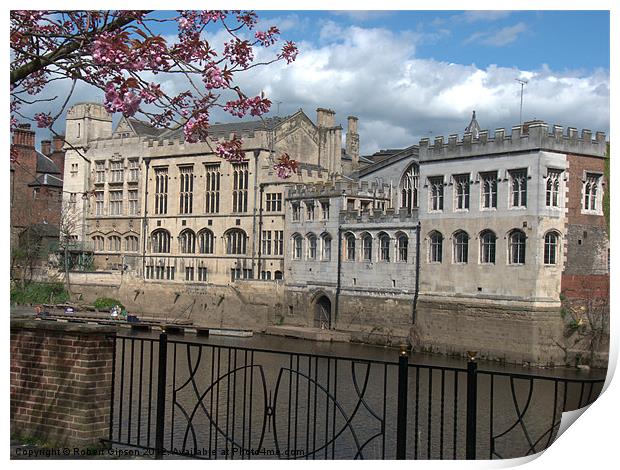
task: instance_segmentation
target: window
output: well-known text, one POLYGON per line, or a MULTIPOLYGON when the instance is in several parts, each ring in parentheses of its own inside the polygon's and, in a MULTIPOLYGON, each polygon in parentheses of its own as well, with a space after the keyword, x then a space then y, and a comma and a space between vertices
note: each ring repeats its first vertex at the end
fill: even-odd
POLYGON ((241 163, 237 164, 233 164, 234 171, 233 172, 233 212, 246 212, 248 203, 248 186, 249 168, 247 163, 241 163))
POLYGON ((313 221, 314 219, 314 201, 307 201, 306 203, 305 201, 306 209, 306 220, 309 221, 313 221))
POLYGON ((558 236, 557 232, 550 232, 545 235, 544 240, 544 264, 549 265, 555 265, 557 262, 558 236))
POLYGON ((295 234, 292 238, 293 241, 292 246, 292 258, 298 260, 300 260, 302 256, 302 239, 301 235, 297 234, 295 234))
POLYGON ((512 207, 526 207, 527 203, 527 169, 509 170, 511 189, 511 203, 512 207))
POLYGON ((198 281, 201 282, 207 282, 208 278, 208 274, 207 267, 201 266, 199 267, 198 268, 198 281))
POLYGON ((482 199, 481 202, 482 208, 488 209, 497 207, 497 171, 491 172, 485 172, 480 174, 481 190, 481 195, 482 199))
POLYGON ((193 182, 194 178, 193 171, 193 166, 179 167, 180 179, 179 214, 191 214, 193 207, 193 182))
POLYGON ((125 251, 130 252, 136 252, 139 250, 138 241, 138 237, 136 236, 130 236, 132 235, 125 237, 125 251))
POLYGON ((131 182, 138 182, 139 178, 139 163, 138 159, 131 159, 128 161, 129 169, 129 174, 128 181, 131 182))
POLYGON ((381 233, 379 236, 379 244, 380 248, 379 259, 380 261, 389 262, 390 260, 390 239, 389 235, 385 233, 381 233))
POLYGON ((200 254, 214 254, 214 233, 207 229, 202 229, 198 234, 198 246, 200 254))
POLYGON ((261 279, 264 280, 271 280, 271 272, 269 271, 261 271, 261 279))
POLYGON ((454 183, 455 210, 464 210, 469 209, 470 185, 470 174, 463 174, 459 175, 453 175, 454 183))
POLYGON ((272 232, 270 231, 262 231, 262 254, 265 255, 271 255, 272 253, 272 232))
POLYGON ((95 182, 98 183, 104 183, 105 181, 105 161, 98 161, 96 162, 95 163, 95 182))
POLYGON ((168 168, 156 168, 155 171, 155 214, 167 214, 167 204, 168 182, 169 179, 168 174, 168 168))
POLYGON ((363 257, 364 261, 372 261, 372 238, 369 234, 365 234, 362 238, 362 245, 363 257))
POLYGON ((226 253, 230 255, 232 254, 237 255, 241 255, 246 254, 246 242, 247 238, 245 232, 239 229, 233 229, 228 231, 226 235, 226 253))
POLYGON ((398 261, 401 262, 407 262, 408 258, 408 239, 407 235, 403 234, 399 234, 397 237, 397 241, 398 261))
POLYGON ((103 251, 104 249, 104 237, 102 236, 94 236, 92 237, 93 243, 93 247, 94 251, 103 251))
POLYGON ((489 230, 486 230, 481 233, 480 238, 480 262, 484 264, 495 264, 496 242, 496 237, 495 233, 489 230))
POLYGON ((282 280, 283 278, 283 274, 282 272, 277 270, 277 271, 274 272, 274 280, 282 280))
POLYGON ((281 231, 275 230, 277 231, 274 231, 275 238, 274 239, 274 252, 273 254, 277 256, 281 256, 284 254, 283 249, 283 231, 279 230, 281 231))
POLYGON ((152 250, 153 253, 170 253, 170 236, 169 232, 163 229, 158 229, 153 232, 151 236, 152 250))
POLYGON ((110 236, 108 240, 109 242, 109 251, 118 252, 122 251, 121 250, 121 237, 119 236, 110 236))
POLYGON ((412 164, 402 177, 400 186, 401 196, 401 208, 406 208, 409 213, 411 210, 418 207, 418 196, 419 174, 419 166, 416 164, 412 164))
POLYGON ((458 231, 454 236, 454 262, 464 264, 468 262, 468 245, 469 237, 467 233, 463 231, 458 231))
POLYGON ((99 216, 104 214, 104 192, 102 191, 95 191, 95 214, 99 216))
POLYGON ((179 245, 180 253, 186 254, 195 253, 195 235, 193 231, 189 229, 185 229, 187 230, 182 231, 179 237, 179 245))
POLYGON ((295 221, 299 221, 300 219, 300 212, 301 212, 299 203, 293 203, 291 204, 292 210, 292 220, 295 221))
POLYGON ((282 212, 282 193, 266 193, 266 212, 282 212))
POLYGON ((429 258, 429 262, 434 263, 442 263, 442 255, 443 237, 441 233, 435 231, 430 234, 430 243, 429 258))
MULTIPOLYGON (((71 194, 70 192, 69 202, 73 204, 75 204, 77 200, 77 194, 73 192, 71 194)), ((39 193, 38 189, 40 188, 34 188, 38 190, 34 193, 34 197, 32 198, 36 199, 36 195, 39 193)))
POLYGON ((72 163, 71 166, 71 170, 72 176, 73 176, 77 175, 78 171, 78 164, 76 163, 72 163))
POLYGON ((206 213, 219 213, 220 193, 220 180, 221 176, 220 171, 220 164, 205 164, 206 172, 206 192, 205 196, 206 200, 206 213))
POLYGON ((188 281, 193 281, 194 279, 194 267, 192 266, 186 266, 185 269, 185 280, 188 281))
POLYGON ((431 211, 439 211, 443 210, 444 187, 443 182, 443 176, 429 177, 430 197, 430 204, 429 206, 431 211))
POLYGON ((598 195, 601 176, 602 175, 590 173, 586 173, 586 180, 584 184, 584 205, 583 203, 584 210, 591 211, 598 211, 600 206, 598 195))
POLYGON ((123 183, 123 172, 124 174, 123 165, 123 160, 119 160, 110 162, 111 177, 110 182, 115 183, 123 183))
POLYGON ((313 234, 309 234, 308 236, 307 234, 308 248, 308 253, 307 255, 309 260, 314 260, 316 259, 317 251, 317 237, 313 234))
POLYGON ((509 236, 509 264, 524 264, 525 262, 526 238, 525 233, 519 230, 514 230, 509 236))
POLYGON ((128 213, 131 215, 135 215, 139 214, 138 205, 138 190, 128 190, 128 213))
POLYGON ((354 235, 350 233, 349 233, 345 235, 345 238, 347 258, 348 261, 354 261, 356 256, 355 257, 356 245, 356 240, 354 235))
POLYGON ((322 244, 322 258, 320 258, 324 261, 330 261, 331 259, 331 249, 332 237, 328 234, 326 233, 321 236, 322 244))
POLYGON ((322 220, 328 220, 329 218, 329 213, 330 205, 329 201, 323 201, 320 203, 321 207, 321 214, 322 220))
POLYGON ((109 191, 109 201, 110 215, 121 215, 123 212, 123 191, 121 190, 109 191))
POLYGON ((251 279, 253 278, 253 274, 251 269, 246 269, 235 268, 231 269, 231 281, 233 281, 241 279, 251 279))
POLYGON ((560 184, 562 172, 563 171, 559 170, 549 169, 547 173, 546 182, 546 207, 560 207, 560 184))

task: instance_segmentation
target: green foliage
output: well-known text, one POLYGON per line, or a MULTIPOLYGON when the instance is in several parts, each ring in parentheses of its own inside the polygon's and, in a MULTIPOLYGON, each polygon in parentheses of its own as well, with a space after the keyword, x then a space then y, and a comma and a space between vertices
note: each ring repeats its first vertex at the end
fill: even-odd
POLYGON ((56 303, 63 303, 70 300, 70 296, 61 283, 45 283, 31 282, 22 287, 18 284, 11 285, 10 299, 12 304, 33 304, 56 303))
POLYGON ((111 298, 107 298, 103 297, 96 299, 93 305, 96 309, 101 310, 109 310, 117 304, 121 309, 124 308, 123 304, 118 300, 111 298))

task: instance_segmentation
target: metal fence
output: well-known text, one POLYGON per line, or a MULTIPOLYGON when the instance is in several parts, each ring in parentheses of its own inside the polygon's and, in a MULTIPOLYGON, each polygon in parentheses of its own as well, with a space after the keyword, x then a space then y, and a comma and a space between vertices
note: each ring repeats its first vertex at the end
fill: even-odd
POLYGON ((562 412, 583 407, 595 400, 602 388, 604 380, 558 378, 478 370, 476 361, 471 358, 463 368, 411 364, 405 351, 394 362, 261 349, 215 345, 169 339, 163 332, 159 338, 118 337, 113 380, 109 444, 147 449, 159 458, 178 456, 212 459, 482 459, 518 457, 542 451, 552 443, 559 427, 562 412))

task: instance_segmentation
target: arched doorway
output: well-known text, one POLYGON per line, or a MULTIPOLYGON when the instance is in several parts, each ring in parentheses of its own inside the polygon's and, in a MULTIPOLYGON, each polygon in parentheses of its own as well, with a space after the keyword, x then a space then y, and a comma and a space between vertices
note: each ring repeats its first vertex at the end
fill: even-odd
POLYGON ((314 306, 314 327, 324 329, 331 329, 331 301, 326 295, 322 295, 316 299, 314 306))

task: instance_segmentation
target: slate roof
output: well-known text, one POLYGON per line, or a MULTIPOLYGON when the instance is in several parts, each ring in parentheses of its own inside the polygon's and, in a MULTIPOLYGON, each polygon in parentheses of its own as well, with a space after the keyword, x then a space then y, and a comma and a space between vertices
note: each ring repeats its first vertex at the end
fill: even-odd
POLYGON ((27 185, 30 187, 41 186, 45 186, 61 188, 63 187, 63 180, 51 174, 45 173, 37 176, 32 182, 27 185))
POLYGON ((383 151, 384 153, 381 157, 372 164, 366 167, 361 169, 354 173, 358 178, 366 175, 406 158, 417 158, 419 153, 419 147, 415 145, 410 146, 410 147, 392 152, 388 154, 383 151))
POLYGON ((38 173, 61 174, 59 169, 52 159, 37 151, 37 157, 36 172, 38 173))
POLYGON ((128 121, 131 126, 138 135, 138 136, 142 136, 146 137, 150 136, 155 137, 160 135, 166 132, 166 129, 159 129, 147 123, 138 120, 132 119, 128 119, 128 121))
MULTIPOLYGON (((284 117, 276 117, 266 118, 263 120, 241 121, 226 123, 215 123, 210 125, 209 130, 209 134, 215 138, 224 137, 229 137, 231 133, 235 133, 239 135, 253 133, 258 130, 272 130, 291 116, 284 117)), ((183 139, 183 128, 166 131, 159 136, 160 138, 173 139, 183 139)))

